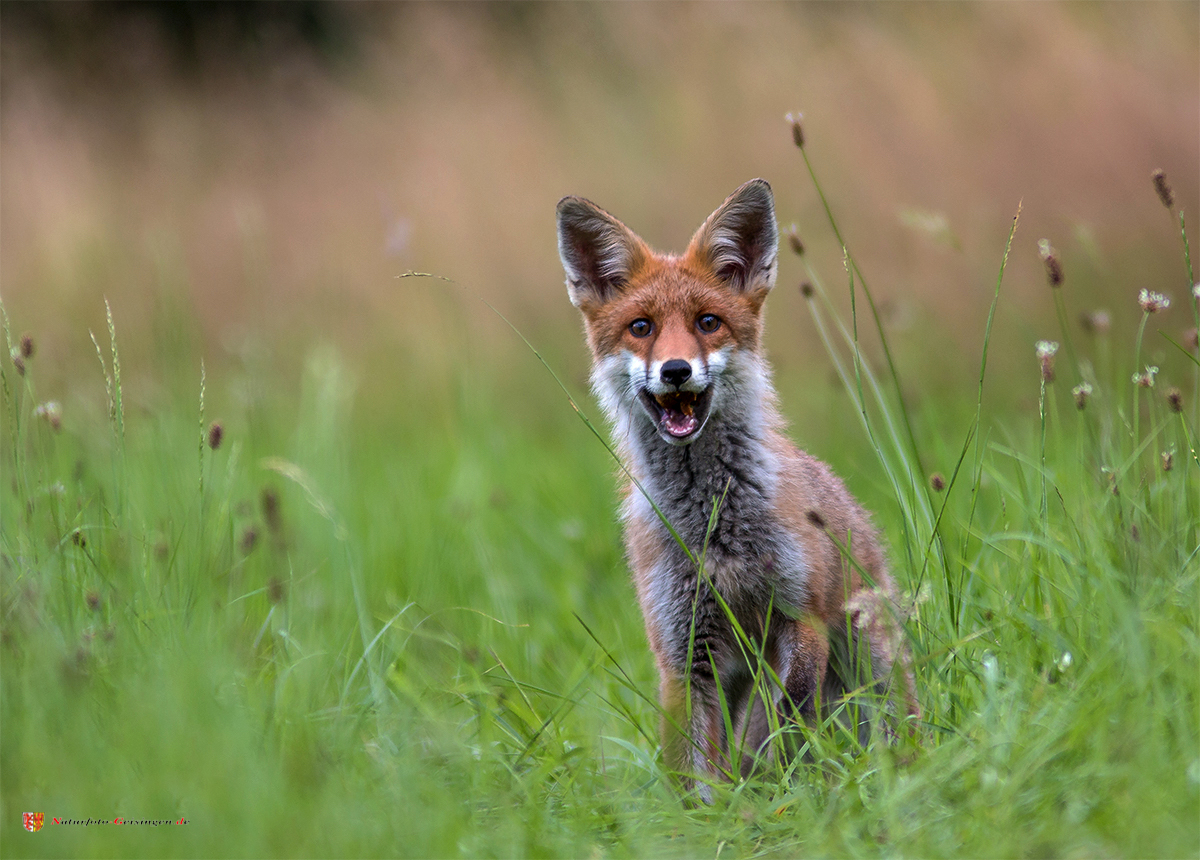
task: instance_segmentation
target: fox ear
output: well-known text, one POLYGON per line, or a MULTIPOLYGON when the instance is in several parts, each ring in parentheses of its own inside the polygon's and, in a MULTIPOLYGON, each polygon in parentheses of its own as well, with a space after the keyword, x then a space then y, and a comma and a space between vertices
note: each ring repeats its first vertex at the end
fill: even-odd
POLYGON ((647 254, 647 249, 642 240, 615 218, 589 201, 579 197, 564 197, 557 205, 557 225, 559 253, 565 270, 569 296, 576 308, 588 304, 602 304, 615 297, 647 254))
POLYGON ((693 237, 687 254, 705 261, 722 280, 730 284, 736 291, 769 290, 774 284, 777 268, 778 234, 771 189, 766 180, 756 179, 743 184, 706 220, 693 237))

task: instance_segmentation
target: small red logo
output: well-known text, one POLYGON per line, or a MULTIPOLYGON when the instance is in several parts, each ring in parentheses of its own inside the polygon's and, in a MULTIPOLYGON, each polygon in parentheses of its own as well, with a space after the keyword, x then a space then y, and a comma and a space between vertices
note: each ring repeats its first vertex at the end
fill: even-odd
POLYGON ((38 832, 43 826, 45 817, 44 813, 38 812, 23 812, 23 822, 25 829, 31 832, 38 832))

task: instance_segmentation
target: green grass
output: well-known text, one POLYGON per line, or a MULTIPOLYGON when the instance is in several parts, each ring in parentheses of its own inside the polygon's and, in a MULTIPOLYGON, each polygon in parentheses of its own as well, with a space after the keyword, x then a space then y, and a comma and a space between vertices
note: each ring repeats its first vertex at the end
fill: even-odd
MULTIPOLYGON (((876 379, 858 349, 862 311, 842 325, 820 291, 814 301, 845 383, 844 422, 860 416, 860 429, 815 452, 860 476, 851 487, 871 505, 890 541, 896 577, 915 605, 908 625, 924 716, 914 739, 860 746, 831 723, 805 735, 813 754, 779 774, 720 788, 711 807, 683 806, 658 762, 656 678, 621 553, 613 462, 532 355, 493 361, 463 333, 449 335, 465 360, 430 367, 419 350, 392 345, 351 358, 333 347, 306 348, 302 369, 275 370, 247 359, 206 365, 193 353, 156 367, 121 366, 121 310, 96 337, 100 361, 70 370, 90 385, 98 410, 63 414, 60 432, 36 412, 42 355, 3 365, 0 771, 0 838, 5 856, 945 856, 1195 856, 1200 847, 1200 487, 1194 357, 1172 352, 1155 389, 1134 390, 1142 343, 1076 340, 1077 366, 1058 356, 1058 381, 1042 384, 1031 342, 1024 376, 999 383, 1001 403, 1027 397, 1041 404, 1033 414, 985 406, 983 357, 977 383, 902 408, 896 396, 903 369, 887 350, 887 375, 876 379), (186 819, 185 826, 49 826, 32 836, 19 823, 26 809, 62 818, 186 819), (120 369, 158 380, 153 393, 125 391, 120 369), (1085 410, 1076 411, 1069 388, 1086 377, 1096 389, 1085 410), (949 464, 943 494, 928 489, 927 463, 949 464), (1185 390, 1184 412, 1167 407, 1163 379, 1185 390), (207 447, 208 425, 219 413, 224 431, 219 449, 207 447)), ((871 299, 849 254, 852 295, 871 299)))

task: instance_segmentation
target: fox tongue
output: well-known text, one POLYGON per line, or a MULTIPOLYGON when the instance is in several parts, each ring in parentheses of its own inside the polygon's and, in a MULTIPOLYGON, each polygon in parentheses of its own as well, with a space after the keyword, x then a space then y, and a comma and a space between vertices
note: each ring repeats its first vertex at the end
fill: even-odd
POLYGON ((691 408, 687 409, 687 414, 677 409, 671 408, 665 408, 661 421, 667 432, 676 437, 685 437, 695 432, 699 423, 691 408))

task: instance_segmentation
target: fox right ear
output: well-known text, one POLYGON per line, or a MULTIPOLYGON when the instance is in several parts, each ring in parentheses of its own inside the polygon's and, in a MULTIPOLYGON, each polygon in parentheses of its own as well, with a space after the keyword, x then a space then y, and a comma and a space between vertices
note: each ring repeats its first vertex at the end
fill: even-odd
POLYGON ((603 304, 616 296, 648 252, 643 242, 621 222, 586 199, 568 196, 559 201, 557 208, 557 228, 559 253, 565 272, 570 301, 578 308, 586 304, 603 304))
POLYGON ((771 189, 766 180, 756 179, 743 184, 709 217, 693 237, 688 252, 706 260, 719 277, 739 292, 759 291, 762 296, 774 285, 777 271, 778 232, 771 189))

